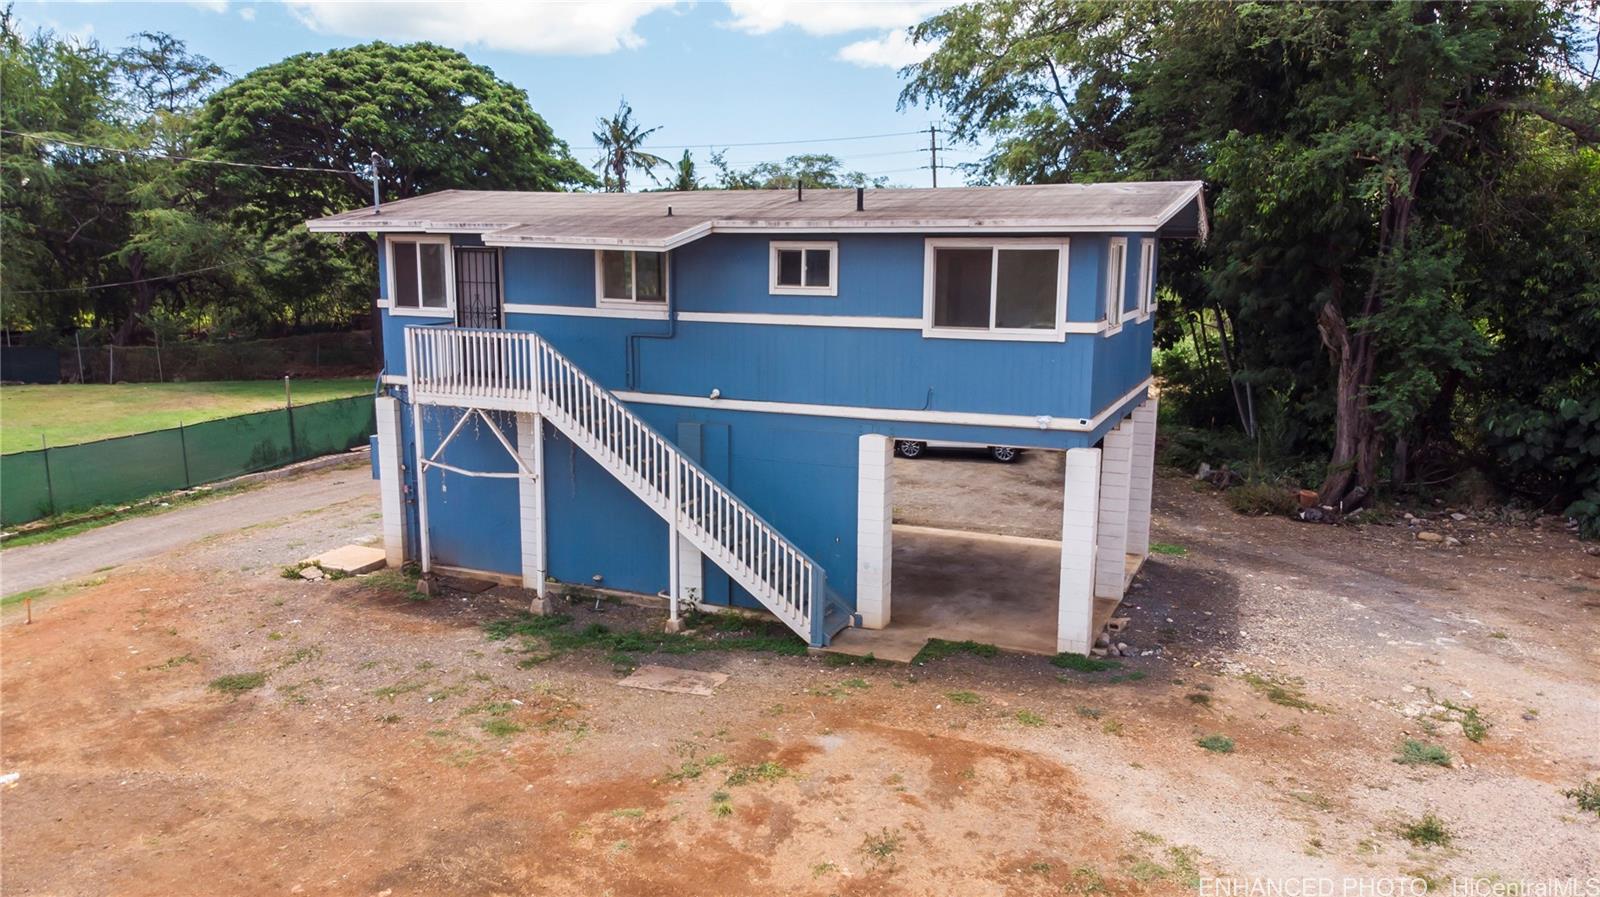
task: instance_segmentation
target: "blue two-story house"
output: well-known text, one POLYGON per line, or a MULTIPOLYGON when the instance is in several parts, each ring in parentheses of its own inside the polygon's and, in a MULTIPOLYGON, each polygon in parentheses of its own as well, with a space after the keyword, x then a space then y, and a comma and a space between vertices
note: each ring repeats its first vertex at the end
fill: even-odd
POLYGON ((377 439, 385 544, 392 562, 508 577, 543 595, 550 582, 598 586, 700 604, 765 608, 817 647, 845 628, 891 626, 891 452, 897 439, 1064 450, 1066 467, 1056 648, 1085 653, 1147 552, 1155 422, 1150 373, 1158 248, 1162 239, 1203 237, 1208 222, 1200 183, 1184 182, 958 188, 597 194, 447 191, 313 220, 312 231, 377 234, 385 363, 377 439))

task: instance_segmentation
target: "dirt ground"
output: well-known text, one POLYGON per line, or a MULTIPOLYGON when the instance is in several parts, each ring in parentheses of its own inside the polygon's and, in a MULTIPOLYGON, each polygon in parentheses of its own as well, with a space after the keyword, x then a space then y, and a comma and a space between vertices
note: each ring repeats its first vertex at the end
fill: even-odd
MULTIPOLYGON (((623 656, 589 648, 546 654, 483 627, 520 609, 502 590, 414 599, 396 576, 317 582, 282 579, 280 568, 316 551, 374 534, 376 497, 283 516, 110 572, 106 581, 38 607, 31 627, 9 615, 0 633, 0 772, 20 776, 0 789, 0 891, 15 895, 420 894, 1157 894, 1187 892, 1211 876, 1486 877, 1515 881, 1596 874, 1600 823, 1560 793, 1600 773, 1600 561, 1565 532, 1445 519, 1428 524, 1463 540, 1459 548, 1417 542, 1404 526, 1326 527, 1238 516, 1181 476, 1158 481, 1155 540, 1185 553, 1152 557, 1126 606, 1136 656, 1100 673, 1061 671, 1042 657, 957 655, 917 665, 834 666, 826 657, 733 651, 623 656), (617 688, 616 681, 639 662, 728 672, 731 678, 710 698, 617 688), (1407 737, 1444 747, 1451 766, 1404 766, 1393 759, 1407 737), (1401 830, 1431 812, 1450 843, 1415 847, 1401 830), (220 677, 257 673, 264 684, 230 694, 210 686, 220 677), (1233 739, 1232 753, 1209 753, 1195 741, 1210 734, 1233 739), (1488 727, 1478 743, 1464 735, 1478 718, 1488 727)), ((653 610, 574 604, 572 630, 597 621, 619 631, 654 621, 653 610)), ((1050 503, 1048 493, 967 488, 971 514, 1050 503)), ((929 459, 917 473, 933 486, 975 482, 973 462, 929 459)), ((1009 474, 1048 476, 1023 464, 1009 474)))

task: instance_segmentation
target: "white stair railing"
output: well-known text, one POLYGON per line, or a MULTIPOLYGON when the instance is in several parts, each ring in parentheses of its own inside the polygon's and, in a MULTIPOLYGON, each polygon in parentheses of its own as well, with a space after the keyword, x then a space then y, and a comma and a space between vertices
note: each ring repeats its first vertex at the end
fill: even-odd
POLYGON ((823 641, 825 577, 817 564, 719 482, 536 333, 433 326, 406 327, 407 370, 413 401, 541 413, 791 628, 814 645, 823 641))

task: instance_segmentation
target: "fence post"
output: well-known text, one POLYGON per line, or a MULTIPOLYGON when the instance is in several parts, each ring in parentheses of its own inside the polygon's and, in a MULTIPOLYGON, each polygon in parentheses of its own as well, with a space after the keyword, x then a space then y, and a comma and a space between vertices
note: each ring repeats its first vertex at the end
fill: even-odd
POLYGON ((47 498, 51 517, 56 515, 56 507, 53 494, 53 485, 49 460, 49 448, 45 435, 41 433, 41 440, 47 488, 47 498))
POLYGON ((284 386, 286 419, 288 423, 288 431, 291 462, 298 459, 298 454, 293 417, 292 402, 290 387, 290 375, 284 374, 284 386))
POLYGON ((74 334, 74 338, 79 371, 78 383, 82 384, 86 383, 86 375, 83 362, 83 356, 80 335, 81 331, 75 329, 74 334))
POLYGON ((182 459, 184 475, 185 488, 192 487, 192 480, 190 474, 189 461, 187 456, 186 435, 184 426, 180 420, 178 426, 180 437, 180 447, 182 459))
POLYGON ((108 376, 107 383, 110 384, 114 383, 115 360, 115 344, 108 345, 108 376))

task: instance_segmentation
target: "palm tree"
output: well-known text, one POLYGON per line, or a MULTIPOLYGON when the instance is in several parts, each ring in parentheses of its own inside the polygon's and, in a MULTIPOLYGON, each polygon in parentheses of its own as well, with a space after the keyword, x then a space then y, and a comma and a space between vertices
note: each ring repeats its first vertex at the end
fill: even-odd
POLYGON ((639 168, 648 176, 656 166, 669 164, 666 159, 646 152, 642 148, 644 141, 661 128, 642 129, 633 119, 631 108, 624 97, 613 117, 599 119, 593 137, 603 154, 594 164, 601 175, 606 192, 625 192, 627 187, 627 173, 630 168, 639 168))
POLYGON ((690 191, 700 189, 696 167, 690 151, 686 149, 676 165, 673 179, 668 188, 675 191, 690 191))

